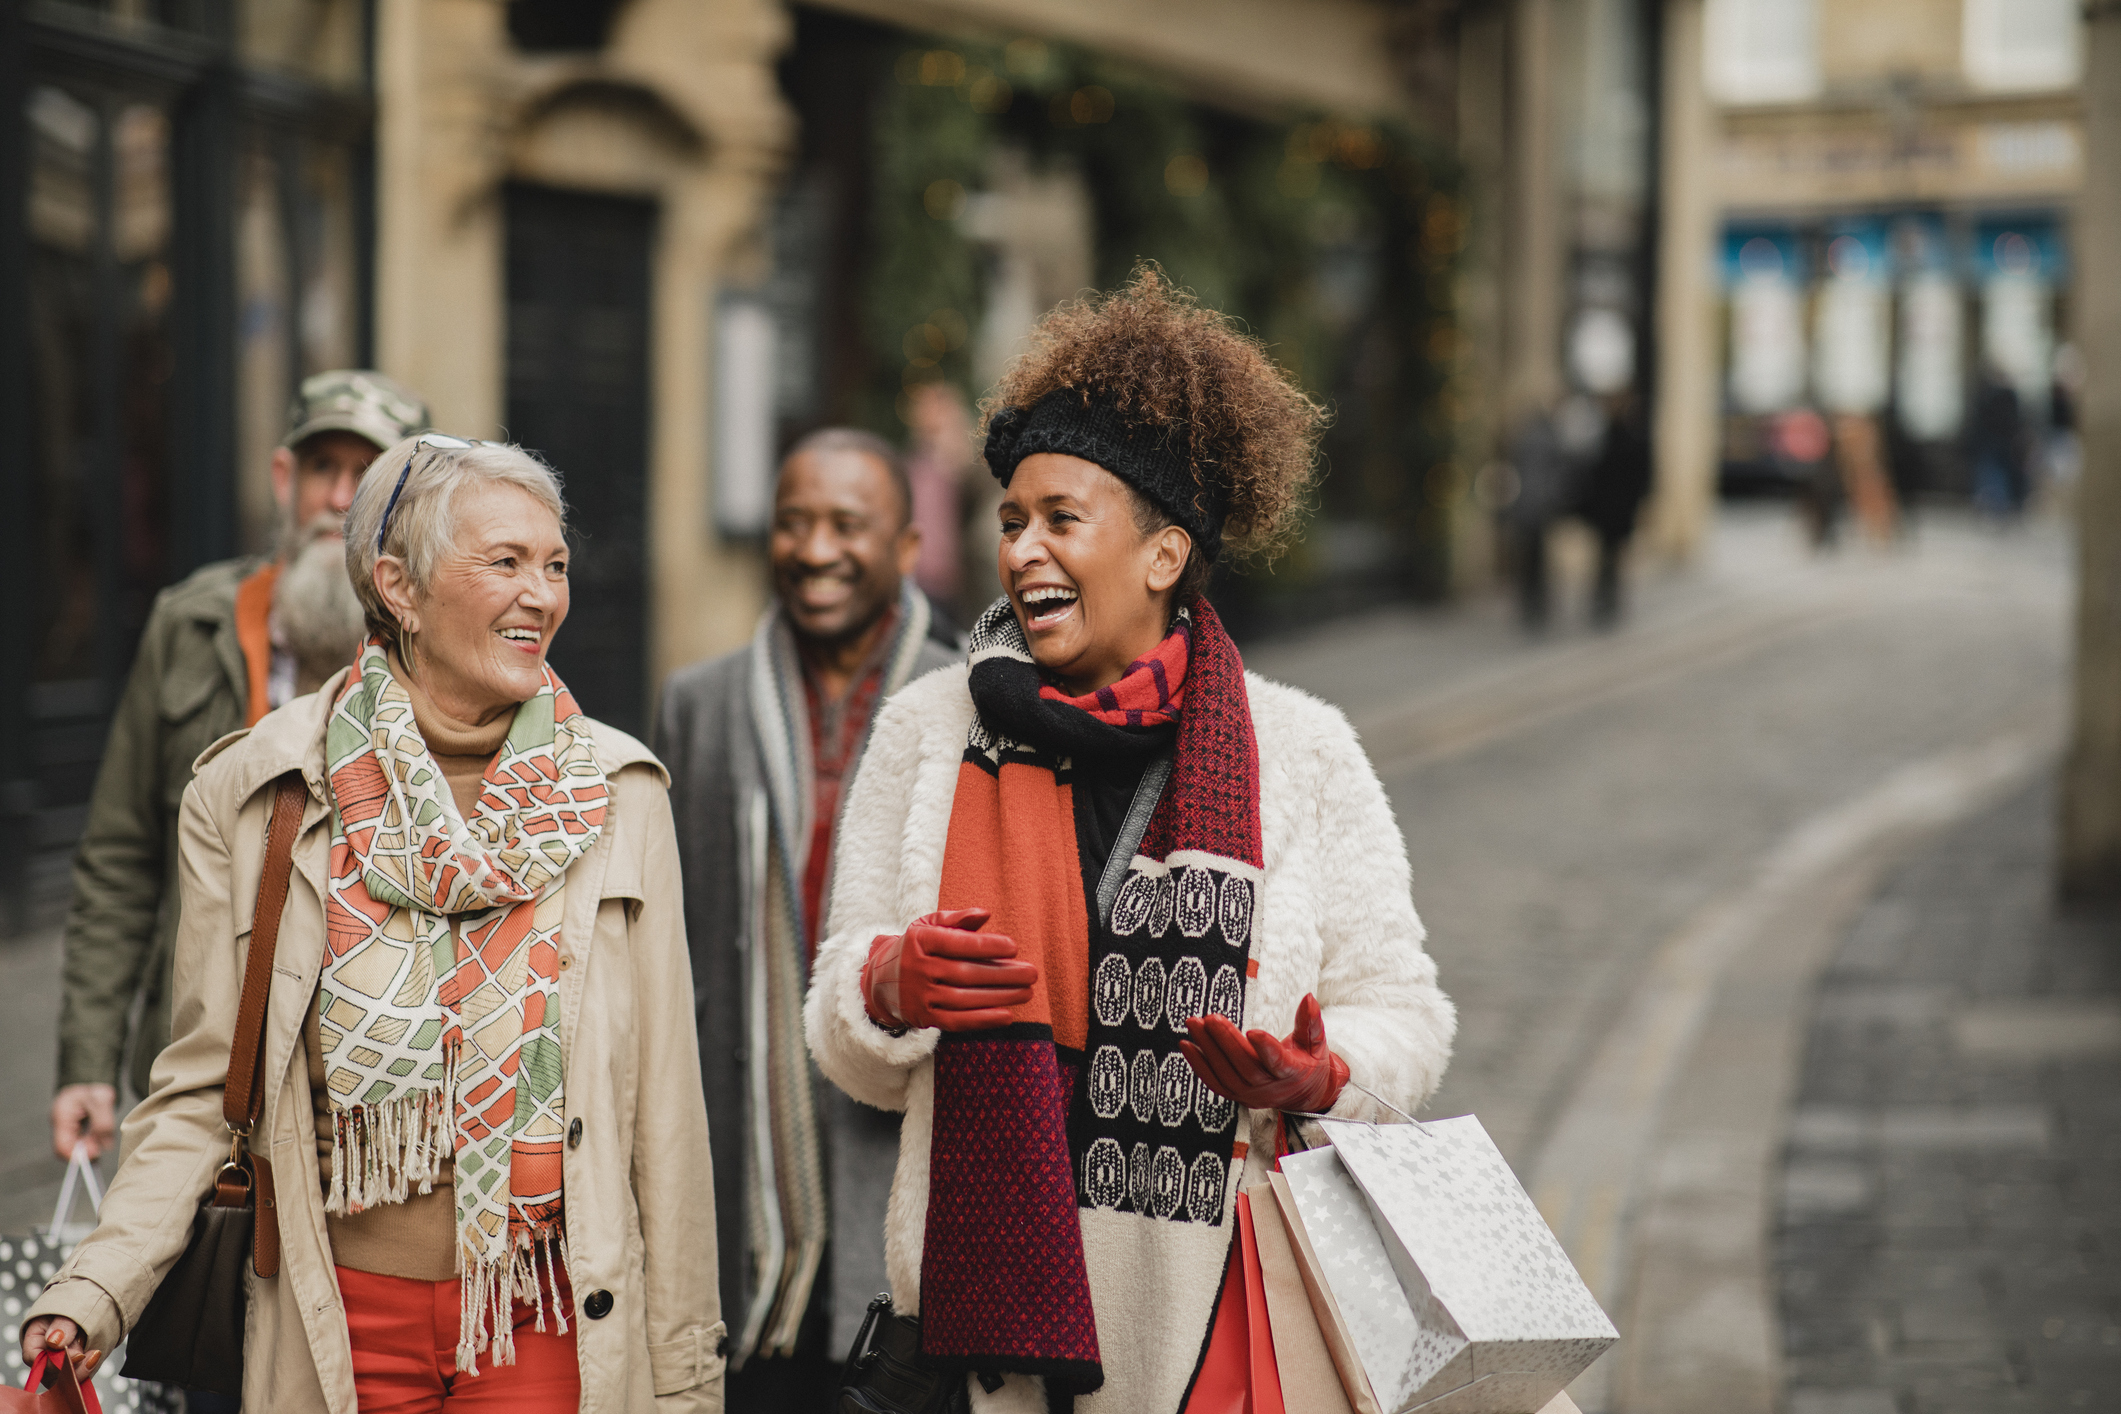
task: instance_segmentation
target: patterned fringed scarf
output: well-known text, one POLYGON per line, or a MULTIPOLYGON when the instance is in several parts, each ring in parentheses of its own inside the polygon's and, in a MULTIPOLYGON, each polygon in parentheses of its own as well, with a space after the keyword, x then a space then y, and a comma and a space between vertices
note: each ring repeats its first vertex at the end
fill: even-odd
POLYGON ((1015 939, 1042 979, 1007 1029, 943 1036, 938 1048, 922 1283, 922 1349, 938 1363, 992 1377, 1006 1370, 1045 1375, 1049 1397, 1093 1391, 1104 1382, 1093 1302, 1174 1273, 1202 1290, 1149 1293, 1165 1321, 1199 1311, 1201 1349, 1230 1238, 1224 1219, 1241 1172, 1233 1104, 1199 1086, 1177 1047, 1186 1017, 1215 1010, 1241 1025, 1260 867, 1259 764, 1240 658, 1211 607, 1196 600, 1156 651, 1132 665, 1116 685, 1074 700, 1042 682, 1006 599, 984 613, 972 636, 970 686, 977 714, 957 779, 938 906, 990 908, 990 929, 1015 939), (1079 854, 1074 762, 1149 757, 1171 746, 1177 720, 1171 774, 1107 919, 1098 917, 1095 885, 1104 861, 1079 854), (1091 1219, 1128 1224, 1119 1241, 1085 1249, 1091 1219))
POLYGON ((568 1329, 559 1299, 566 1263, 562 1210, 563 1072, 558 981, 566 870, 600 837, 609 789, 575 700, 549 667, 541 691, 520 705, 471 819, 463 819, 417 728, 409 696, 391 674, 383 646, 371 639, 333 710, 325 742, 334 821, 326 912, 328 949, 317 999, 335 1142, 326 1211, 341 1216, 431 1190, 444 1159, 454 1157, 459 1271, 463 1284, 458 1367, 476 1375, 478 1352, 491 1346, 495 1364, 514 1363, 512 1299, 535 1304, 539 1331, 549 1304, 560 1331, 568 1329))

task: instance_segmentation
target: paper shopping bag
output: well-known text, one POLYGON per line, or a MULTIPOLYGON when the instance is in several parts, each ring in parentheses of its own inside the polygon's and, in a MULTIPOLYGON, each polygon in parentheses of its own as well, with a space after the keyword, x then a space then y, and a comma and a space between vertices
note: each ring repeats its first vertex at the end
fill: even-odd
POLYGON ((1246 1189, 1258 1254, 1262 1290, 1277 1368, 1292 1414, 1354 1414, 1319 1321, 1313 1309, 1282 1213, 1281 1201, 1272 1183, 1264 1180, 1246 1189))
POLYGON ((1282 1160, 1298 1211, 1385 1414, 1519 1414, 1544 1407, 1616 1340, 1618 1335, 1478 1120, 1469 1116, 1417 1124, 1321 1123, 1331 1145, 1282 1160), (1379 1281, 1380 1260, 1393 1280, 1379 1281))
POLYGON ((1185 1414, 1293 1414, 1285 1403, 1264 1296, 1252 1206, 1248 1197, 1241 1192, 1235 1206, 1236 1229, 1208 1345, 1185 1407, 1185 1414))
POLYGON ((1402 1288, 1385 1245, 1363 1196, 1331 1145, 1283 1157, 1274 1183, 1283 1196, 1292 1242, 1307 1270, 1307 1289, 1350 1401, 1359 1414, 1401 1414, 1422 1384, 1421 1369, 1438 1369, 1464 1344, 1440 1322, 1426 1330, 1402 1288))

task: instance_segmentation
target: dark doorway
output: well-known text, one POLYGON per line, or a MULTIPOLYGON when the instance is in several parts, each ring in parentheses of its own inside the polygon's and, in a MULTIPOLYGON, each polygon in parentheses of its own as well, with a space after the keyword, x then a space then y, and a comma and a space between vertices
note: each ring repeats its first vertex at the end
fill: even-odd
POLYGON ((506 281, 507 315, 506 427, 508 438, 541 454, 561 475, 572 521, 572 609, 550 659, 586 713, 632 734, 646 735, 648 668, 646 506, 651 248, 657 210, 652 202, 512 185, 506 191, 506 281))

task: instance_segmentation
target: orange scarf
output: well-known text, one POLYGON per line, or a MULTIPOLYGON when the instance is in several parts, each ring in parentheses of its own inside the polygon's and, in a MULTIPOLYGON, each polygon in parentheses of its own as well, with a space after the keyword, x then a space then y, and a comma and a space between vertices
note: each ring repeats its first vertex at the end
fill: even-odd
POLYGON ((1260 880, 1259 765, 1240 659, 1211 607, 1196 600, 1159 646, 1110 687, 1074 700, 1042 683, 1006 599, 985 613, 972 634, 970 688, 978 713, 960 769, 944 856, 939 907, 984 907, 1041 978, 1007 1028, 944 1036, 938 1045, 922 1280, 922 1349, 933 1363, 988 1375, 1008 1371, 1044 1375, 1049 1391, 1087 1393, 1103 1384, 1082 1213, 1099 1208, 1141 1226, 1128 1245, 1150 1269, 1219 1276, 1227 1260, 1232 1195, 1240 1175, 1234 1104, 1199 1086, 1177 1047, 1185 1018, 1213 1010, 1241 1024, 1256 894, 1260 880), (1172 770, 1107 918, 1098 917, 1095 884, 1107 862, 1080 854, 1075 761, 1149 758, 1170 750, 1172 770))

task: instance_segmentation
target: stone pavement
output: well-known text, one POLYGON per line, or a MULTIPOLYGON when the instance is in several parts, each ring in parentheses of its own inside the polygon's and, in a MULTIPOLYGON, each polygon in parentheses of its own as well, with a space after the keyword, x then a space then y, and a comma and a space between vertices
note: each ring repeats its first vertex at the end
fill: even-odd
MULTIPOLYGON (((51 1156, 48 1113, 57 1053, 57 1018, 61 951, 59 929, 47 928, 0 945, 0 1073, 8 1083, 0 1093, 0 1237, 14 1237, 49 1224, 65 1167, 51 1156)), ((106 1157, 99 1170, 106 1179, 116 1170, 114 1162, 106 1157)), ((82 1202, 73 1217, 87 1220, 87 1203, 82 1202)))
POLYGON ((1957 828, 1886 882, 1841 941, 1818 990, 1784 1163, 1776 1255, 1790 1414, 1984 1414, 2121 1409, 2121 909, 2059 914, 2052 903, 2053 791, 2045 779, 1957 828))

